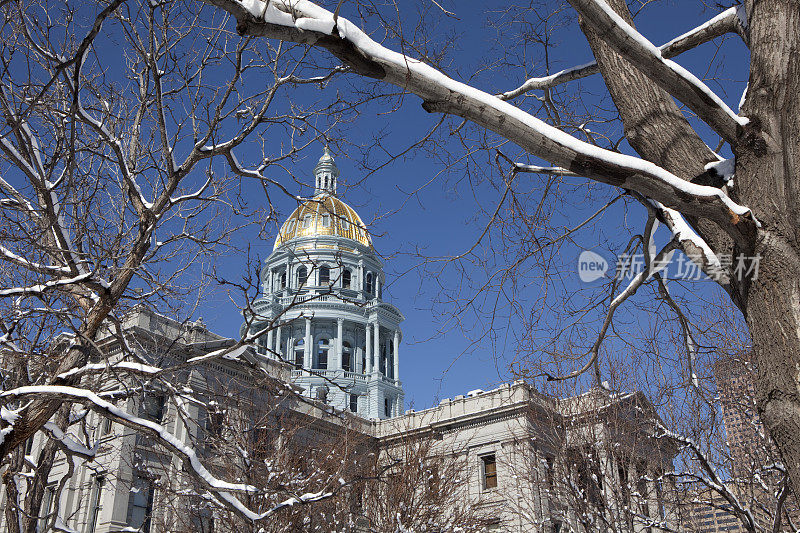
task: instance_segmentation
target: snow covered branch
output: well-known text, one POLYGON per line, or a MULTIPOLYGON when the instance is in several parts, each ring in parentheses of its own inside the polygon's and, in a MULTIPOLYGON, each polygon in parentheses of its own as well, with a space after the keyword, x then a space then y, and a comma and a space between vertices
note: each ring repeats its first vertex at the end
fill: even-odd
MULTIPOLYGON (((339 15, 335 21, 332 13, 307 0, 292 1, 278 0, 265 3, 258 0, 242 3, 232 0, 205 0, 234 14, 238 19, 237 31, 244 35, 263 36, 316 45, 326 48, 360 74, 380 79, 415 94, 423 99, 423 107, 430 112, 448 113, 468 119, 507 138, 534 155, 583 176, 608 184, 639 192, 683 213, 714 221, 737 241, 743 241, 753 223, 747 208, 736 203, 719 189, 690 183, 648 161, 603 149, 581 141, 553 127, 498 97, 448 77, 434 68, 418 60, 388 49, 376 42, 349 20, 339 15)), ((638 43, 648 62, 661 64, 657 71, 670 70, 669 77, 699 99, 701 93, 705 95, 702 111, 708 111, 725 132, 734 131, 738 118, 720 102, 703 92, 700 86, 691 82, 691 76, 671 64, 667 65, 656 49, 656 55, 642 43, 638 43)))
MULTIPOLYGON (((658 48, 663 58, 670 59, 703 44, 728 33, 737 33, 744 37, 738 6, 728 9, 701 25, 671 40, 658 48)), ((600 73, 596 60, 584 64, 565 69, 547 76, 530 78, 517 88, 498 95, 503 100, 511 99, 533 90, 542 90, 552 88, 558 85, 600 73)))
POLYGON ((598 36, 655 83, 685 104, 727 141, 731 144, 735 144, 737 127, 747 124, 747 119, 737 115, 712 91, 705 84, 683 67, 663 56, 661 50, 654 45, 624 20, 603 0, 570 0, 571 5, 591 24, 598 36))
MULTIPOLYGON (((9 399, 19 399, 31 396, 52 398, 87 404, 89 408, 139 432, 150 435, 180 458, 183 463, 199 482, 209 490, 226 506, 241 516, 254 520, 264 516, 250 510, 235 497, 232 493, 260 493, 259 489, 251 485, 240 483, 229 483, 216 478, 203 466, 195 450, 181 441, 158 423, 129 414, 91 391, 75 387, 44 385, 20 387, 0 393, 0 398, 9 399)), ((48 430, 54 431, 53 427, 48 430)))

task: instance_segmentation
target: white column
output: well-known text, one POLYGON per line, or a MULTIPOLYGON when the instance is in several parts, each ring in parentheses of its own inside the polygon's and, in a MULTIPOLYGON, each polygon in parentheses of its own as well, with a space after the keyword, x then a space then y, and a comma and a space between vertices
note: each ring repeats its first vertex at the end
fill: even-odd
MULTIPOLYGON (((344 318, 337 318, 337 329, 336 352, 336 360, 335 364, 331 369, 338 370, 342 370, 343 353, 343 328, 344 318)), ((352 352, 351 357, 352 359, 352 352)))
POLYGON ((275 341, 274 347, 274 351, 279 355, 284 355, 281 350, 282 346, 281 340, 282 334, 282 327, 278 325, 275 341))
POLYGON ((364 373, 368 374, 372 372, 372 359, 371 355, 372 351, 371 332, 372 331, 371 324, 367 323, 365 328, 366 334, 365 350, 366 358, 366 368, 364 369, 364 373))
POLYGON ((394 368, 394 380, 399 383, 399 352, 400 334, 399 330, 395 330, 393 339, 394 347, 393 351, 394 355, 394 362, 393 360, 394 368))
POLYGON ((374 369, 378 370, 380 361, 379 362, 380 354, 380 328, 377 320, 374 324, 373 345, 373 356, 374 360, 372 364, 374 369))
POLYGON ((304 368, 308 369, 312 367, 312 343, 311 326, 311 322, 310 318, 306 318, 305 322, 304 355, 304 362, 303 364, 304 368))
POLYGON ((274 327, 267 332, 266 348, 267 347, 268 352, 273 349, 274 341, 273 343, 274 333, 274 327))

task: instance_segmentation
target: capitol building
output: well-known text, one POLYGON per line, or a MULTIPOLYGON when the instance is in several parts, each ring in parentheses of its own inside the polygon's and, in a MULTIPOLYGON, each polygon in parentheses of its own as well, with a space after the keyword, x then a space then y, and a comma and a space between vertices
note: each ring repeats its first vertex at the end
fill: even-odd
MULTIPOLYGON (((678 448, 655 430, 659 416, 642 392, 616 393, 593 388, 578 396, 555 398, 520 380, 488 391, 473 390, 418 411, 405 409, 402 381, 403 313, 384 298, 385 272, 361 217, 336 194, 340 171, 327 147, 313 170, 314 196, 301 203, 281 226, 272 251, 260 270, 260 295, 243 312, 240 335, 254 342, 223 357, 212 357, 238 341, 217 334, 201 321, 182 323, 147 308, 134 308, 121 322, 139 357, 156 365, 176 367, 171 389, 146 380, 108 385, 132 391, 116 405, 160 426, 223 478, 264 480, 277 493, 316 492, 314 477, 327 456, 336 464, 330 476, 342 489, 332 501, 302 505, 312 514, 317 504, 326 510, 276 529, 267 521, 255 525, 236 522, 216 497, 187 478, 185 460, 146 436, 89 411, 82 430, 98 439, 96 458, 81 462, 59 457, 43 493, 40 531, 92 533, 129 532, 156 533, 246 531, 472 531, 556 533, 615 530, 636 533, 680 530, 675 488, 667 479, 678 448), (408 501, 424 500, 432 494, 440 496, 426 507, 425 527, 417 525, 408 501), (407 481, 405 491, 369 496, 423 467, 407 481), (350 470, 363 463, 372 463, 371 475, 355 476, 350 470), (410 446, 425 450, 424 456, 402 454, 410 446), (281 473, 274 467, 283 459, 287 465, 281 473), (458 523, 473 516, 470 528, 458 523)), ((111 333, 96 341, 111 362, 130 357, 111 333)), ((31 456, 49 440, 42 434, 28 443, 31 456)), ((0 513, 0 531, 8 531, 5 513, 0 513)), ((302 507, 284 511, 303 514, 302 507)))
POLYGON ((280 229, 272 254, 268 257, 261 272, 262 296, 253 302, 253 313, 241 330, 242 335, 268 329, 258 342, 259 351, 268 357, 293 364, 292 381, 312 397, 367 418, 383 419, 403 414, 403 395, 399 371, 402 314, 395 306, 383 300, 384 272, 365 226, 358 214, 336 195, 339 171, 327 147, 314 169, 315 187, 314 196, 295 209, 280 229))

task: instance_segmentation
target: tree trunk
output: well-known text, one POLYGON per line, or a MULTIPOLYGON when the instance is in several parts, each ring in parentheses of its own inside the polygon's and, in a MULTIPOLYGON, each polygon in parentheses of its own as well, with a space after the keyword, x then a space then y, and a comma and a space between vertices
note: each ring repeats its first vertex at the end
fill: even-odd
POLYGON ((794 494, 800 495, 800 339, 800 242, 798 238, 800 219, 800 177, 797 172, 800 161, 800 24, 800 3, 796 0, 749 0, 747 4, 751 37, 751 66, 748 92, 743 111, 751 122, 740 131, 736 148, 736 180, 743 203, 751 207, 762 224, 751 254, 761 255, 758 277, 739 290, 746 295, 745 314, 753 342, 753 355, 757 368, 756 399, 759 416, 778 448, 790 475, 794 494))

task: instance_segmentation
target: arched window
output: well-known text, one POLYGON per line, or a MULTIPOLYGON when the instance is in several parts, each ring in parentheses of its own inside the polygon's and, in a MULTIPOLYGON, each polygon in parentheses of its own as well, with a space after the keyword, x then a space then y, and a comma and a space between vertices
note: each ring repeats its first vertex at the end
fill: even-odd
POLYGON ((352 367, 352 345, 348 342, 343 342, 342 347, 342 369, 346 371, 355 371, 352 367))
POLYGON ((315 368, 323 370, 327 369, 328 358, 328 354, 330 347, 330 343, 329 339, 322 338, 318 342, 318 347, 315 368))
POLYGON ((294 361, 295 365, 299 368, 303 368, 304 356, 305 341, 302 337, 295 342, 294 351, 294 361))
POLYGON ((319 285, 330 284, 330 268, 327 266, 321 266, 319 272, 319 285))
POLYGON ((302 287, 306 284, 308 275, 306 266, 301 266, 297 271, 297 283, 298 287, 302 287))
POLYGON ((371 272, 370 272, 366 274, 365 283, 365 292, 369 294, 372 294, 373 290, 373 277, 371 272))
POLYGON ((342 273, 342 287, 346 288, 350 288, 351 287, 352 275, 350 270, 348 269, 344 269, 342 273))

